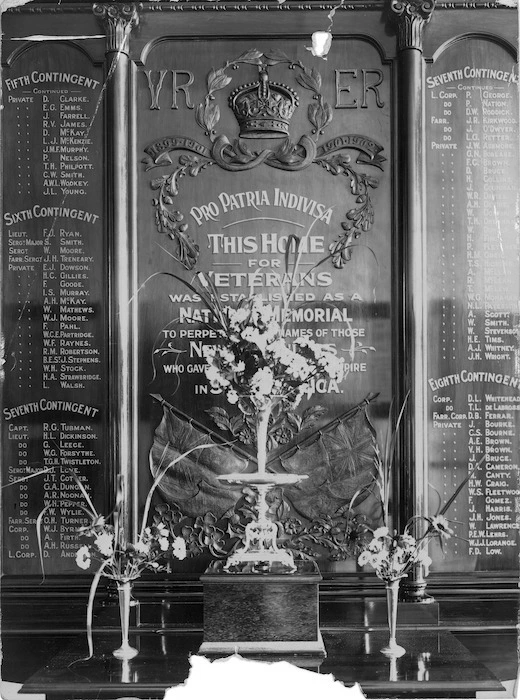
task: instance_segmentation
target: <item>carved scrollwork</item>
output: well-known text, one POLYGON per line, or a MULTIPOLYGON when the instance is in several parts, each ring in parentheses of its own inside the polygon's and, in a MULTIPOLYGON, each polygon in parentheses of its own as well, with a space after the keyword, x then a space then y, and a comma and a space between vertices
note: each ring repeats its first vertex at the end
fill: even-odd
POLYGON ((232 145, 225 135, 220 135, 214 141, 211 153, 214 160, 221 168, 231 171, 240 171, 252 169, 265 162, 269 166, 288 171, 297 171, 305 169, 314 161, 316 154, 316 144, 309 136, 303 135, 297 145, 291 142, 289 138, 285 139, 279 148, 274 151, 270 149, 264 149, 259 152, 254 152, 249 149, 243 139, 236 139, 232 145))
POLYGON ((174 165, 173 171, 151 181, 151 188, 158 191, 153 200, 157 230, 177 242, 176 259, 189 271, 196 266, 200 248, 188 236, 183 214, 174 207, 180 179, 187 175, 195 177, 212 163, 229 172, 240 172, 250 170, 262 164, 281 170, 297 173, 316 163, 334 176, 343 175, 349 179, 348 186, 357 206, 348 210, 342 225, 343 232, 329 247, 333 266, 341 268, 351 259, 352 241, 372 227, 375 214, 369 191, 378 187, 378 179, 356 170, 355 164, 365 164, 382 170, 385 159, 381 154, 383 147, 368 137, 358 134, 341 134, 319 145, 319 137, 332 120, 332 108, 321 95, 322 79, 316 68, 309 69, 300 61, 292 61, 283 51, 273 50, 266 54, 251 48, 219 69, 211 69, 206 78, 207 93, 195 110, 195 119, 211 142, 209 147, 191 138, 177 135, 160 138, 145 148, 146 157, 142 161, 146 169, 174 165), (236 69, 241 64, 250 64, 259 67, 259 79, 238 87, 229 95, 228 101, 236 116, 240 129, 239 136, 231 140, 225 133, 217 134, 216 128, 220 120, 220 109, 215 100, 215 94, 229 85, 232 78, 225 73, 228 68, 236 69), (296 83, 313 93, 313 101, 307 106, 307 117, 313 129, 294 142, 289 136, 289 122, 298 102, 298 93, 287 85, 269 81, 268 68, 280 63, 297 72, 296 83), (174 164, 171 154, 179 150, 188 151, 174 164), (264 139, 269 139, 269 148, 261 148, 264 139), (346 150, 358 152, 356 161, 346 150), (276 148, 271 146, 274 139, 280 140, 276 148))
POLYGON ((369 231, 374 221, 374 210, 369 191, 378 187, 379 183, 378 179, 364 173, 360 173, 353 167, 352 158, 348 153, 344 153, 342 149, 346 148, 358 150, 360 152, 355 162, 369 164, 382 170, 385 159, 381 154, 382 148, 379 144, 360 135, 343 135, 331 140, 318 148, 318 156, 314 162, 320 165, 328 172, 335 176, 343 175, 349 179, 349 187, 351 194, 355 196, 355 202, 358 206, 352 208, 346 212, 346 218, 341 224, 343 231, 329 247, 333 265, 340 270, 352 257, 353 241, 360 237, 362 233, 369 231))
POLYGON ((337 154, 316 161, 334 175, 342 174, 349 178, 351 192, 356 198, 356 202, 359 206, 350 209, 346 214, 346 220, 341 223, 343 233, 338 236, 337 240, 330 244, 329 248, 334 266, 339 269, 343 268, 346 262, 350 261, 352 254, 352 244, 354 240, 360 237, 362 233, 367 231, 372 227, 374 219, 374 210, 370 196, 370 188, 378 187, 378 180, 363 173, 359 173, 352 169, 350 156, 343 154, 337 154))
POLYGON ((152 202, 155 208, 155 221, 158 232, 164 234, 177 243, 177 250, 174 256, 186 269, 191 270, 196 264, 199 254, 199 246, 192 240, 187 232, 188 224, 184 222, 184 216, 179 210, 171 208, 174 203, 174 198, 178 193, 178 183, 181 178, 187 175, 195 177, 208 166, 212 165, 214 161, 190 154, 183 154, 179 158, 177 167, 169 174, 152 180, 151 188, 158 191, 152 202))
POLYGON ((436 4, 436 0, 391 0, 391 9, 397 15, 398 35, 398 41, 399 49, 415 48, 421 50, 422 46, 424 29, 430 19, 436 4))
POLYGON ((318 147, 308 135, 302 136, 298 144, 293 144, 287 138, 275 152, 269 149, 257 152, 248 149, 243 139, 236 139, 232 145, 224 134, 215 139, 211 151, 197 142, 183 137, 172 137, 161 139, 146 149, 147 157, 142 160, 147 170, 173 163, 170 153, 179 149, 193 151, 181 155, 174 169, 168 174, 152 180, 151 187, 158 192, 153 201, 156 225, 159 233, 165 234, 177 243, 177 250, 174 256, 186 269, 191 270, 195 267, 199 254, 199 247, 187 234, 188 225, 182 213, 174 207, 174 199, 179 191, 179 181, 187 175, 195 177, 208 167, 217 164, 222 168, 233 172, 251 169, 263 163, 269 166, 289 171, 301 170, 313 164, 318 164, 335 177, 342 175, 348 178, 350 192, 355 198, 356 206, 346 211, 346 218, 341 224, 343 231, 329 247, 333 265, 340 270, 351 258, 353 241, 372 228, 374 217, 374 209, 369 190, 378 188, 379 182, 377 178, 356 170, 355 164, 367 164, 382 170, 385 159, 381 154, 382 147, 371 139, 357 134, 346 134, 334 138, 318 147), (355 161, 344 149, 356 150, 360 153, 355 161))
POLYGON ((265 161, 273 152, 269 149, 265 149, 258 153, 254 153, 248 149, 243 140, 237 139, 232 145, 225 135, 221 135, 214 139, 211 153, 215 161, 221 168, 231 171, 239 171, 248 170, 256 167, 265 161))
POLYGON ((179 181, 187 175, 195 177, 209 166, 217 164, 223 169, 234 172, 251 169, 263 163, 269 166, 288 171, 299 171, 313 164, 317 164, 336 177, 342 175, 348 178, 350 192, 355 198, 356 206, 346 211, 346 218, 341 224, 343 231, 329 247, 333 265, 340 270, 351 258, 353 241, 372 228, 374 217, 374 209, 369 190, 378 188, 379 182, 377 178, 356 170, 355 164, 367 164, 382 170, 386 159, 381 155, 382 147, 374 141, 358 134, 347 134, 335 137, 319 146, 307 135, 302 136, 298 144, 294 144, 287 138, 275 152, 269 149, 256 152, 248 149, 243 139, 236 139, 233 144, 223 134, 214 140, 211 151, 198 142, 182 137, 171 137, 159 140, 145 149, 148 156, 142 160, 147 170, 173 163, 170 153, 179 149, 191 151, 180 156, 174 169, 168 174, 152 180, 151 187, 158 192, 153 201, 156 225, 159 233, 165 234, 177 243, 176 259, 189 271, 195 267, 199 254, 199 247, 187 234, 188 226, 182 213, 173 207, 179 188, 179 181), (359 151, 356 161, 344 149, 359 151))
POLYGON ((269 166, 290 171, 295 171, 304 169, 314 162, 317 150, 316 143, 307 135, 303 135, 296 145, 288 140, 271 156, 266 161, 269 166))
MULTIPOLYGON (((236 59, 226 62, 223 67, 211 70, 206 78, 207 92, 203 100, 195 109, 195 120, 214 144, 212 155, 221 167, 230 170, 250 169, 267 160, 271 166, 289 170, 303 169, 313 161, 312 153, 315 148, 310 144, 311 136, 304 135, 297 144, 292 143, 287 137, 282 147, 274 151, 265 149, 258 153, 248 151, 242 140, 237 138, 232 147, 226 135, 217 135, 216 127, 220 119, 220 108, 215 102, 215 94, 227 86, 233 80, 225 72, 230 68, 235 70, 242 64, 258 65, 260 77, 259 83, 250 83, 237 89, 231 97, 231 105, 234 110, 238 109, 236 102, 240 93, 252 93, 257 86, 261 89, 262 80, 266 90, 275 91, 278 99, 273 101, 277 108, 285 101, 286 112, 282 109, 280 121, 286 120, 287 126, 297 101, 297 95, 289 86, 277 83, 270 83, 267 74, 268 68, 281 63, 287 64, 290 70, 298 69, 296 80, 303 88, 313 93, 313 102, 308 105, 307 116, 312 127, 311 134, 315 143, 332 120, 332 108, 324 99, 321 93, 322 79, 320 74, 315 68, 309 69, 300 61, 293 61, 283 51, 275 50, 265 54, 256 49, 249 49, 236 59)), ((259 96, 257 108, 262 109, 267 108, 268 96, 264 94, 259 96)), ((259 130, 257 138, 269 138, 270 134, 263 134, 259 130)), ((236 117, 239 121, 245 116, 240 112, 236 117)), ((244 100, 244 108, 248 103, 244 100)))
POLYGON ((142 7, 142 3, 108 4, 96 4, 93 5, 93 13, 103 25, 106 31, 106 51, 125 51, 127 46, 128 37, 132 29, 139 24, 139 11, 142 7))

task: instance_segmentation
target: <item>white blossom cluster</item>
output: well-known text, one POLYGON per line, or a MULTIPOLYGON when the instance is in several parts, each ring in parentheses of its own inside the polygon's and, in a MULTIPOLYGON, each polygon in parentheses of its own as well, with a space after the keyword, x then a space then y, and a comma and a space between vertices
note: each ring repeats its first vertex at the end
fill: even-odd
POLYGON ((373 538, 359 556, 358 561, 359 565, 368 565, 374 568, 376 575, 384 581, 393 581, 405 577, 410 568, 416 563, 421 563, 426 566, 431 565, 431 560, 425 548, 411 535, 407 533, 401 534, 390 534, 387 527, 380 527, 373 532, 373 538))
POLYGON ((323 377, 341 381, 346 371, 343 358, 338 357, 334 346, 317 343, 306 337, 298 337, 291 348, 285 341, 277 316, 277 310, 262 300, 261 296, 255 295, 245 300, 237 309, 225 307, 226 328, 220 344, 203 346, 203 356, 206 361, 205 374, 212 388, 225 392, 227 400, 232 404, 246 400, 250 401, 254 410, 262 410, 273 401, 284 400, 295 407, 306 392, 310 391, 313 380, 323 377))
POLYGON ((79 567, 85 570, 89 569, 93 561, 105 562, 104 575, 115 580, 132 580, 138 577, 144 568, 157 569, 161 566, 156 560, 171 547, 173 555, 178 559, 184 559, 186 555, 186 542, 181 536, 170 539, 171 535, 170 530, 161 522, 145 528, 135 543, 125 542, 116 542, 116 531, 113 525, 106 523, 104 517, 96 519, 96 525, 81 529, 84 535, 92 537, 94 542, 80 547, 76 553, 76 562, 79 567))

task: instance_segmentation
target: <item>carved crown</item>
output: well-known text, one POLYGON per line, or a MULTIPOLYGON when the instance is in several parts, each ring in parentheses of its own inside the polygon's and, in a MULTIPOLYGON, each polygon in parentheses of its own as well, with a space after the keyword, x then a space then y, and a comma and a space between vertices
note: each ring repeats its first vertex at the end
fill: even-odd
POLYGON ((236 88, 229 97, 229 105, 235 114, 240 127, 240 136, 246 138, 280 138, 289 134, 289 124, 294 111, 298 105, 298 96, 296 92, 286 85, 269 81, 266 67, 262 65, 259 69, 259 80, 236 88))

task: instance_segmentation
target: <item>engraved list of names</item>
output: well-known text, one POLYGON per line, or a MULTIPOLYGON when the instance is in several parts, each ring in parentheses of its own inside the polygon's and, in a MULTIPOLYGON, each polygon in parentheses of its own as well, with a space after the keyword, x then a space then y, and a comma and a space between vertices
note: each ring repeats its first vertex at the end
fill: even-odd
POLYGON ((4 73, 4 197, 3 220, 5 375, 5 387, 2 414, 4 461, 3 515, 6 538, 5 573, 37 573, 40 569, 35 519, 42 510, 42 550, 47 573, 78 572, 74 558, 78 543, 77 529, 86 522, 82 494, 70 472, 74 471, 96 503, 102 496, 104 449, 105 344, 103 190, 101 112, 98 116, 102 76, 78 49, 70 46, 32 47, 20 55, 4 73))
POLYGON ((431 67, 427 76, 428 172, 428 212, 430 351, 428 375, 430 406, 430 480, 447 499, 466 474, 471 473, 469 484, 448 516, 462 522, 459 534, 469 540, 453 542, 448 557, 459 558, 465 567, 484 570, 516 568, 520 503, 519 465, 520 391, 520 237, 518 223, 519 164, 518 159, 518 77, 516 67, 504 49, 474 38, 448 49, 431 67))

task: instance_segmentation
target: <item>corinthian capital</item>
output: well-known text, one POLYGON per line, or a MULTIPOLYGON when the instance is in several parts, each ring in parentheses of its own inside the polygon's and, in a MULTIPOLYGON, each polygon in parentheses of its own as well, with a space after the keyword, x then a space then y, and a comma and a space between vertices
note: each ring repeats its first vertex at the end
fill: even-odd
POLYGON ((429 21, 435 6, 435 0, 391 0, 391 10, 397 15, 396 20, 398 27, 398 43, 399 49, 411 48, 422 49, 423 34, 425 26, 429 21))
POLYGON ((138 25, 139 19, 138 11, 142 5, 139 3, 117 4, 93 4, 93 13, 103 25, 106 32, 106 51, 126 51, 128 38, 132 28, 138 25))

